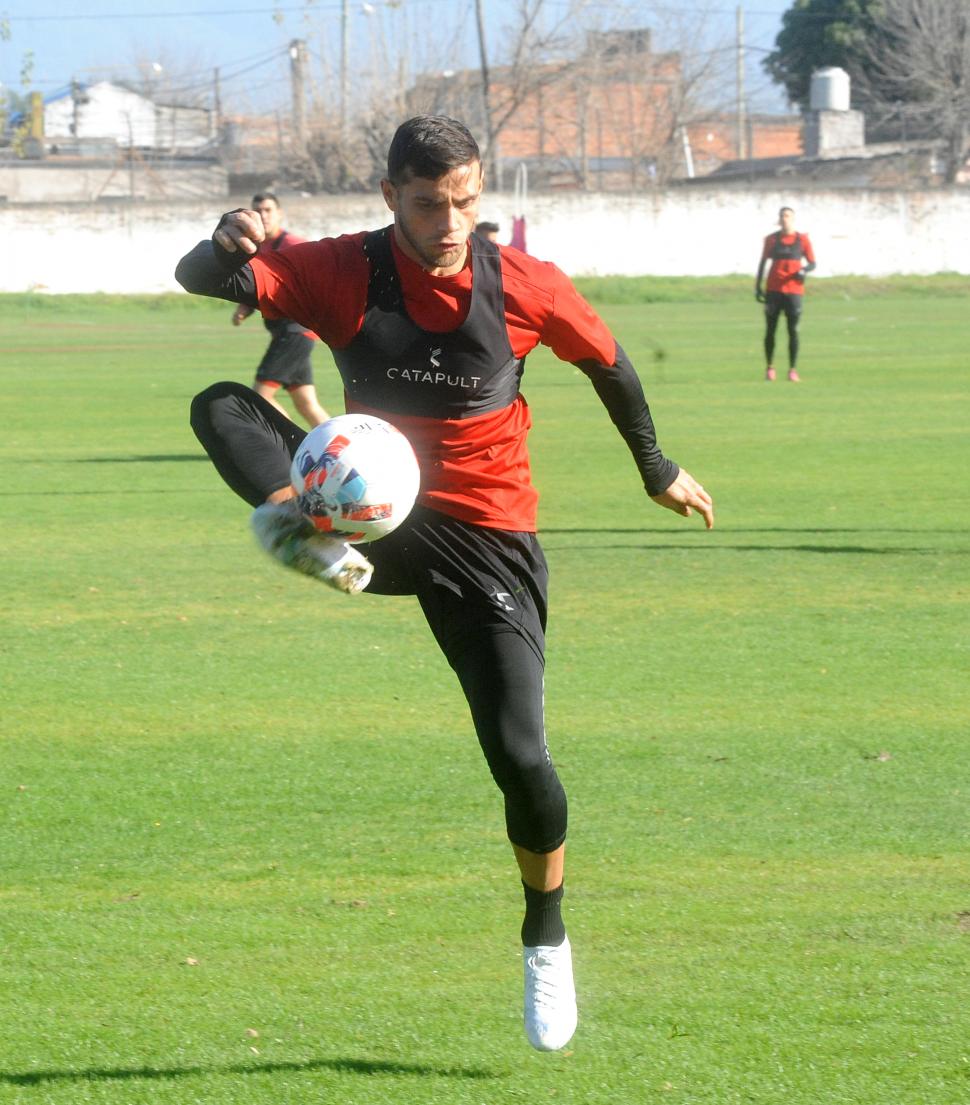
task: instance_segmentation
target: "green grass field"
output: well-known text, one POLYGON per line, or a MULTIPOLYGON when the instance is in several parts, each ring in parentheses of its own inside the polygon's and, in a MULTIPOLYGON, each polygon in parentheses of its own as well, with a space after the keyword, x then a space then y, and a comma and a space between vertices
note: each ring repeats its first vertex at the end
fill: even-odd
MULTIPOLYGON (((970 1098, 970 789, 967 772, 970 565, 967 414, 970 299, 950 282, 940 296, 912 286, 813 285, 803 327, 802 386, 762 382, 761 323, 746 280, 734 296, 696 284, 651 298, 628 286, 599 306, 640 369, 665 449, 703 481, 717 502, 714 532, 654 507, 584 376, 541 352, 530 357, 524 389, 536 416, 531 448, 552 581, 547 688, 549 737, 572 804, 566 907, 580 995, 580 1028, 567 1054, 534 1054, 521 1031, 520 896, 499 807, 457 688, 411 600, 339 596, 277 568, 254 547, 244 506, 221 486, 186 425, 189 397, 216 378, 249 380, 266 338, 257 320, 233 331, 229 306, 194 300, 0 297, 0 381, 4 390, 0 838, 0 1102, 64 1105, 276 1105, 280 1103, 670 1105, 965 1105, 970 1098)), ((340 409, 334 374, 316 354, 323 401, 340 409)))

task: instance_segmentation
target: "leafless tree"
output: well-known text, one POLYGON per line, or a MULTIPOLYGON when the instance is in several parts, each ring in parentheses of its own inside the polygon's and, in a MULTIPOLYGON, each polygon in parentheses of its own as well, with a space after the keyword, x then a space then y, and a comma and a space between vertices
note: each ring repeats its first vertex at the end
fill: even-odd
MULTIPOLYGON (((601 2, 592 7, 582 27, 583 41, 565 65, 559 81, 549 96, 543 97, 536 110, 540 159, 545 161, 556 182, 565 185, 567 173, 580 188, 639 190, 685 174, 685 132, 701 120, 710 121, 733 108, 734 82, 730 76, 735 54, 733 46, 712 42, 715 20, 696 19, 696 12, 682 14, 669 6, 601 2)), ((516 119, 516 131, 521 131, 523 120, 521 111, 516 119)))
POLYGON ((157 103, 187 107, 204 107, 210 105, 213 91, 213 69, 200 51, 178 51, 168 47, 152 47, 140 46, 128 64, 111 68, 107 71, 109 79, 143 95, 157 103))
POLYGON ((575 54, 579 46, 581 18, 589 5, 589 0, 573 0, 551 6, 543 0, 517 0, 512 23, 503 29, 503 40, 509 47, 491 57, 485 36, 482 0, 475 1, 480 63, 479 76, 482 100, 485 141, 484 157, 497 187, 502 185, 501 162, 499 158, 500 137, 507 125, 526 104, 548 95, 555 85, 563 83, 568 77, 568 65, 563 62, 564 55, 575 54))
POLYGON ((970 0, 881 0, 875 12, 878 34, 868 41, 866 52, 872 87, 878 89, 884 115, 901 114, 908 121, 912 131, 935 134, 946 141, 944 180, 952 184, 965 161, 970 120, 970 0))

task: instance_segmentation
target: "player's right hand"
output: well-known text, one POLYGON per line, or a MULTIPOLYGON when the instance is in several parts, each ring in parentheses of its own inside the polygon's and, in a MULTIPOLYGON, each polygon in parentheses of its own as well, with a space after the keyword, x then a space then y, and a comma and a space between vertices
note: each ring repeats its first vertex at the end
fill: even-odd
POLYGON ((755 289, 755 295, 756 301, 760 303, 764 303, 766 301, 764 292, 760 289, 755 289))
POLYGON ((223 215, 212 236, 214 242, 230 253, 241 252, 248 255, 253 255, 257 252, 258 246, 265 238, 263 223, 257 212, 250 210, 238 209, 223 215))

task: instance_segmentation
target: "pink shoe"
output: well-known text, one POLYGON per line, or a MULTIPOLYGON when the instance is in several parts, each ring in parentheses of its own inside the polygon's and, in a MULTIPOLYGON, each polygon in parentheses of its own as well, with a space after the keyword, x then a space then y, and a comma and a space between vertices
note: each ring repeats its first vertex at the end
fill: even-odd
POLYGON ((766 370, 765 377, 766 381, 775 381, 776 377, 776 371, 773 367, 769 366, 766 370))
POLYGON ((801 382, 800 377, 796 370, 793 368, 788 371, 788 380, 791 382, 801 382))

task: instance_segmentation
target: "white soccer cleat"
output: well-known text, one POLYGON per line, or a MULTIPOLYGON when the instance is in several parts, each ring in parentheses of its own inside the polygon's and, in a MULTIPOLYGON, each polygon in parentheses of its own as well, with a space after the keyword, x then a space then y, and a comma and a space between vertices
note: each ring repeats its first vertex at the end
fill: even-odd
POLYGON ((539 1051, 554 1051, 562 1048, 571 1040, 577 1025, 577 1011, 570 944, 567 936, 561 946, 523 947, 525 986, 524 1023, 529 1042, 539 1051))
POLYGON ((336 537, 319 532, 302 513, 297 499, 290 499, 280 503, 264 503, 253 512, 251 524, 256 539, 267 552, 284 565, 327 584, 344 593, 354 594, 363 590, 370 581, 374 567, 357 549, 336 537))

